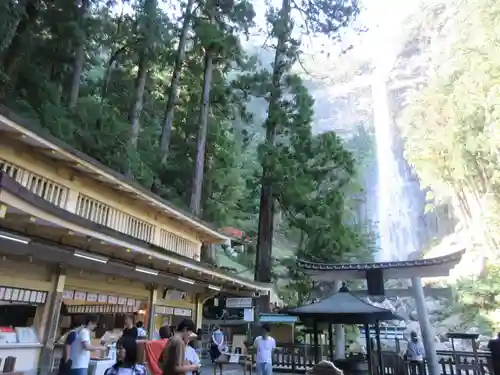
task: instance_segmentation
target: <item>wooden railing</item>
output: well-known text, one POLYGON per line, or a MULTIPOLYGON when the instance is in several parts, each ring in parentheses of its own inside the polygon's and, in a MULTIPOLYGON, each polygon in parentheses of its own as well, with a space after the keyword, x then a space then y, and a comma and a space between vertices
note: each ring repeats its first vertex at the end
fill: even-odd
POLYGON ((0 171, 5 172, 17 182, 28 190, 44 199, 61 208, 68 209, 74 213, 89 220, 130 236, 197 261, 201 260, 201 245, 171 232, 159 225, 141 219, 84 194, 77 192, 76 207, 68 207, 67 201, 70 192, 69 188, 4 160, 0 159, 0 171))
MULTIPOLYGON (((477 364, 472 352, 437 351, 441 375, 484 375, 493 374, 490 361, 491 356, 489 352, 478 352, 478 360, 477 364), (457 368, 456 364, 463 365, 457 367, 465 367, 465 369, 457 368)), ((283 344, 278 344, 277 348, 273 355, 273 369, 277 372, 303 373, 312 368, 315 362, 313 345, 283 344)), ((424 373, 421 372, 419 368, 412 367, 408 361, 398 354, 394 352, 383 351, 384 375, 426 375, 428 372, 424 365, 424 373)), ((319 345, 318 347, 320 360, 331 360, 328 345, 319 345)), ((378 367, 378 362, 376 352, 371 355, 373 367, 378 367)), ((365 355, 358 353, 351 353, 347 356, 357 356, 366 359, 365 355)), ((255 357, 252 353, 252 363, 255 363, 255 357)))
POLYGON ((65 209, 69 189, 57 183, 37 174, 0 159, 0 171, 7 173, 10 177, 30 191, 55 205, 65 209))
MULTIPOLYGON (((278 344, 277 350, 273 353, 273 369, 275 372, 298 373, 303 373, 313 367, 314 363, 314 352, 311 345, 278 344)), ((441 375, 493 375, 493 371, 490 363, 490 352, 478 352, 478 358, 479 362, 477 372, 472 369, 463 370, 457 369, 455 358, 459 358, 459 364, 464 365, 471 365, 475 363, 474 356, 472 352, 437 351, 439 362, 441 375)), ((423 366, 424 374, 419 367, 413 366, 395 353, 387 352, 383 352, 384 370, 384 375, 425 375, 429 372, 423 366)), ((325 360, 330 360, 327 346, 324 345, 320 347, 321 358, 325 360)), ((58 346, 59 350, 55 350, 53 366, 56 370, 62 346, 58 346)), ((204 345, 203 355, 201 356, 208 358, 208 350, 209 345, 204 345)), ((353 353, 349 356, 359 356, 365 358, 365 354, 353 353)), ((372 356, 374 360, 374 366, 377 366, 375 351, 372 356)), ((255 355, 252 353, 252 364, 255 365, 255 355)), ((233 351, 240 351, 233 347, 233 351)))

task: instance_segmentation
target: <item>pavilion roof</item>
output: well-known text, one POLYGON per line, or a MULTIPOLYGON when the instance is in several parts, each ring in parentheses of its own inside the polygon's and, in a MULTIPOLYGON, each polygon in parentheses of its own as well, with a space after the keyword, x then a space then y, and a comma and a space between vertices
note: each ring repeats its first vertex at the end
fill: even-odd
POLYGON ((292 309, 287 310, 288 315, 297 316, 304 322, 313 321, 318 323, 323 322, 328 322, 336 324, 359 324, 372 323, 383 320, 402 320, 402 318, 394 314, 391 310, 378 307, 364 301, 358 298, 350 292, 344 284, 338 292, 318 302, 292 309))

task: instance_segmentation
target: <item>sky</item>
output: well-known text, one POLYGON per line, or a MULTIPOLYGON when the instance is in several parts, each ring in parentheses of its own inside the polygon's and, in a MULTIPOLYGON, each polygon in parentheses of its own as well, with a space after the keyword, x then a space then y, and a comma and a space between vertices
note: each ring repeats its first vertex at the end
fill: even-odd
MULTIPOLYGON (((315 35, 302 38, 302 48, 308 72, 319 77, 327 78, 329 74, 334 74, 333 69, 346 46, 353 46, 348 58, 363 60, 371 60, 380 70, 387 71, 392 66, 397 55, 403 20, 409 15, 414 12, 420 3, 427 0, 361 0, 362 11, 353 25, 367 30, 366 32, 358 33, 351 30, 346 31, 342 42, 333 42, 323 36, 315 35)), ((281 4, 281 0, 253 0, 254 8, 256 12, 256 26, 249 41, 243 43, 251 46, 260 48, 264 44, 266 37, 259 29, 265 28, 265 13, 269 3, 278 8, 281 4)), ((179 13, 179 9, 173 9, 166 1, 159 1, 164 11, 170 14, 179 13)), ((122 13, 122 6, 114 8, 116 13, 122 13)), ((127 12, 132 12, 131 6, 126 6, 123 10, 127 12)), ((300 17, 294 16, 296 23, 301 22, 300 17)))

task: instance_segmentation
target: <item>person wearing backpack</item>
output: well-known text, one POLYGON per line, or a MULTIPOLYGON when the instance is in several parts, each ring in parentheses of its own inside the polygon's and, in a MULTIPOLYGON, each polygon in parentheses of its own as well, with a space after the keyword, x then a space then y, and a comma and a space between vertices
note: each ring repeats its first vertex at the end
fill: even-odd
POLYGON ((137 345, 136 340, 130 337, 125 336, 120 338, 117 343, 117 362, 113 366, 109 368, 105 371, 104 375, 147 375, 147 372, 145 366, 137 363, 137 345))
POLYGON ((74 328, 68 332, 66 338, 64 342, 64 348, 57 375, 71 375, 71 369, 72 361, 70 357, 71 353, 71 346, 75 341, 78 335, 79 330, 84 326, 80 324, 75 324, 74 328))

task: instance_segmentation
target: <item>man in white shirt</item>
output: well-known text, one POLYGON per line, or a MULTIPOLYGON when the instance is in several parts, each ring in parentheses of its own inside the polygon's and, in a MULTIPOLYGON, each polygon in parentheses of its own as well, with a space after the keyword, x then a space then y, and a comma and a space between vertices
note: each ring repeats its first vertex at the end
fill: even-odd
MULTIPOLYGON (((201 365, 201 362, 197 352, 196 351, 192 346, 186 344, 185 359, 189 364, 194 365, 201 365)), ((188 372, 184 375, 191 375, 195 372, 188 372)), ((193 336, 189 339, 193 340, 193 339, 198 336, 193 336)))
POLYGON ((88 316, 85 322, 85 326, 79 330, 76 338, 72 344, 70 350, 70 358, 72 362, 71 367, 71 375, 87 375, 90 361, 90 355, 91 351, 102 350, 106 350, 105 346, 95 346, 91 345, 91 332, 94 331, 97 326, 98 318, 95 316, 88 316))
POLYGON ((262 326, 263 332, 262 336, 258 336, 254 341, 254 346, 256 350, 256 368, 259 375, 272 375, 272 356, 273 352, 276 348, 276 342, 274 338, 270 336, 270 327, 265 324, 262 326))

